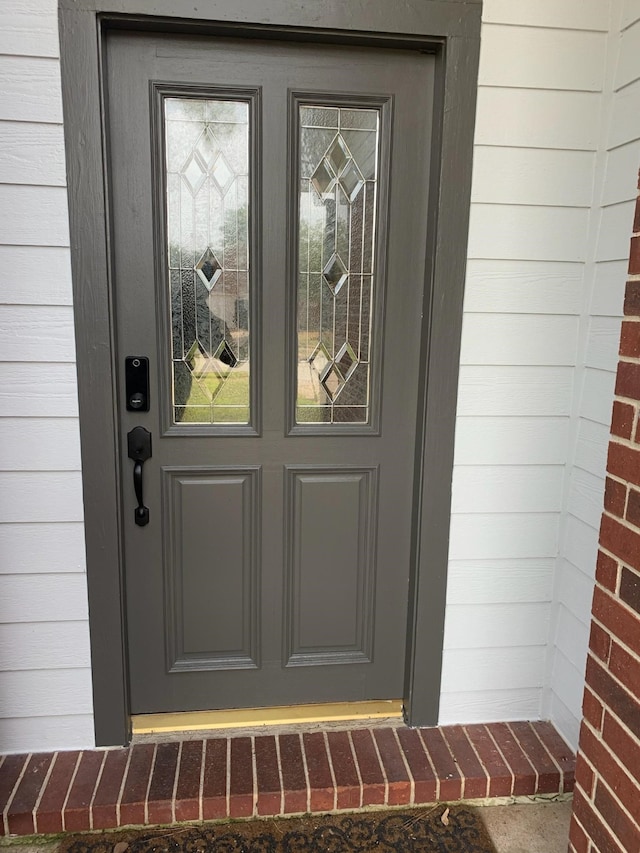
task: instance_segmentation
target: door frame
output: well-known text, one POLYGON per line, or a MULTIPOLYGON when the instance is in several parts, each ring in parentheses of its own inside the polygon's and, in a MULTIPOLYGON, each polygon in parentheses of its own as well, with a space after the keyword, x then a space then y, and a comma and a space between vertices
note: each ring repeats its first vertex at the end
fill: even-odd
POLYGON ((127 688, 123 561, 123 534, 121 517, 114 326, 104 80, 104 37, 109 28, 256 38, 413 49, 436 54, 432 155, 427 250, 426 303, 431 307, 423 321, 412 523, 411 570, 403 703, 407 724, 425 726, 438 724, 445 609, 454 441, 480 35, 481 0, 348 0, 322 0, 320 17, 314 1, 298 8, 288 0, 212 0, 196 9, 190 0, 59 0, 60 47, 76 344, 95 732, 97 746, 124 744, 130 741, 131 725, 127 688))

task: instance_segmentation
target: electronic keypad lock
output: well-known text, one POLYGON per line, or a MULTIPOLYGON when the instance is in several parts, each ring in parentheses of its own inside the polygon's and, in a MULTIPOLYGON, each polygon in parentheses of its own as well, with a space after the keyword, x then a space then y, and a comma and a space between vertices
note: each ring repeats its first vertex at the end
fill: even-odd
POLYGON ((125 358, 125 374, 126 408, 129 411, 144 412, 149 411, 149 361, 147 357, 141 356, 129 356, 125 358))

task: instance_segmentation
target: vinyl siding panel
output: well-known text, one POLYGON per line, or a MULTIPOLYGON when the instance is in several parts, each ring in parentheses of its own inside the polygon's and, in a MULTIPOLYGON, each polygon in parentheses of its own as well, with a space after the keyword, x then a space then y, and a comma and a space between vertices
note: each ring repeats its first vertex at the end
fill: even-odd
MULTIPOLYGON (((0 304, 5 305, 15 304, 26 305, 72 305, 70 257, 67 247, 27 246, 8 246, 0 245, 0 304), (46 288, 34 283, 34 270, 46 270, 46 288)), ((0 124, 0 135, 3 128, 0 124)))
POLYGON ((611 3, 611 30, 608 40, 603 114, 594 179, 594 203, 589 232, 589 251, 585 268, 585 293, 578 340, 580 355, 576 373, 576 388, 571 417, 573 439, 566 476, 560 550, 554 600, 553 634, 548 663, 548 687, 543 708, 574 747, 577 743, 590 618, 591 597, 604 490, 605 468, 625 281, 640 155, 640 10, 638 4, 611 3))
POLYGON ((0 235, 0 461, 0 752, 10 752, 93 746, 92 705, 76 377, 67 207, 58 50, 57 3, 53 0, 5 0, 0 9, 0 235))
POLYGON ((45 125, 26 122, 0 122, 0 183, 7 184, 50 186, 65 186, 66 178, 64 160, 64 148, 63 129, 61 125, 45 125))
POLYGON ((0 60, 0 89, 4 96, 0 104, 0 120, 62 124, 62 104, 59 60, 54 58, 30 57, 1 55, 0 60))
POLYGON ((49 57, 58 57, 59 51, 57 20, 57 5, 55 0, 3 0, 0 16, 0 53, 26 56, 49 57))
POLYGON ((541 261, 520 261, 489 259, 470 259, 467 263, 467 272, 465 296, 465 308, 467 315, 479 313, 494 313, 579 315, 581 310, 583 267, 580 263, 541 261))
MULTIPOLYGON (((592 523, 601 509, 598 475, 588 470, 571 482, 565 468, 577 446, 576 394, 584 387, 594 428, 581 434, 581 456, 594 467, 601 461, 599 423, 609 422, 612 389, 608 371, 617 346, 618 306, 603 289, 601 301, 611 309, 589 325, 585 272, 595 242, 612 243, 606 259, 617 257, 619 238, 613 235, 619 198, 602 217, 601 232, 594 232, 594 204, 600 204, 595 181, 602 165, 601 138, 611 108, 603 94, 610 77, 610 3, 545 2, 533 3, 486 0, 484 7, 473 185, 453 485, 453 506, 441 721, 463 722, 483 709, 482 719, 537 717, 550 714, 548 683, 568 670, 569 687, 553 697, 566 736, 566 720, 578 717, 581 699, 575 665, 581 660, 591 597, 581 593, 579 614, 562 609, 557 597, 568 592, 558 581, 561 532, 566 546, 566 567, 592 549, 592 523), (538 600, 504 601, 490 589, 537 563, 549 566, 547 584, 538 588, 538 600), (448 668, 474 656, 483 644, 506 657, 491 662, 497 667, 496 682, 483 670, 465 687, 448 668), (481 580, 486 589, 475 603, 463 586, 476 562, 483 566, 481 580), (535 663, 514 674, 508 662, 528 647, 535 663), (573 620, 581 627, 571 648, 566 640, 573 620), (550 645, 564 656, 554 664, 548 651, 550 645), (565 524, 570 503, 576 515, 571 526, 565 524)), ((581 572, 582 590, 591 580, 581 572)), ((630 152, 618 157, 630 164, 630 152)))
POLYGON ((487 417, 458 417, 456 426, 455 459, 457 465, 565 465, 569 438, 568 432, 569 423, 567 418, 519 417, 487 417))
MULTIPOLYGON (((534 4, 528 0, 491 0, 483 5, 483 21, 490 23, 509 24, 521 26, 566 28, 572 30, 578 29, 608 32, 609 23, 608 4, 602 0, 565 0, 561 3, 556 0, 538 0, 534 4)), ((628 0, 629 4, 635 0, 628 0)))
POLYGON ((505 86, 505 69, 508 69, 508 84, 515 88, 525 88, 596 92, 601 91, 604 66, 605 40, 602 33, 553 28, 548 26, 532 27, 507 27, 486 22, 482 32, 482 46, 479 73, 479 86, 505 86))

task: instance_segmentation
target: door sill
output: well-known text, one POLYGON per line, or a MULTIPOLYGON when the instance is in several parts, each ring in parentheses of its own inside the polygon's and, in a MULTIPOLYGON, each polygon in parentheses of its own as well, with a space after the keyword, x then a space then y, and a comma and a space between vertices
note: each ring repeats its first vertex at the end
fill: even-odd
POLYGON ((402 719, 402 700, 383 700, 374 701, 316 704, 243 709, 147 714, 135 715, 131 718, 133 735, 162 734, 170 732, 179 732, 289 725, 398 718, 402 719))

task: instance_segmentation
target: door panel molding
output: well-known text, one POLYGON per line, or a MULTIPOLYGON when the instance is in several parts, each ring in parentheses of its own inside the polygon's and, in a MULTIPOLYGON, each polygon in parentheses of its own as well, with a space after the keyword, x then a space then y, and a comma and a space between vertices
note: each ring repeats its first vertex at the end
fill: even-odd
POLYGON ((285 572, 285 611, 287 621, 283 662, 285 666, 330 665, 344 663, 370 663, 373 657, 376 533, 378 525, 377 500, 378 467, 318 466, 285 466, 285 541, 287 550, 285 572), (321 612, 321 589, 335 589, 336 607, 330 614, 321 612), (332 645, 323 629, 328 626, 344 633, 344 643, 332 645), (318 529, 319 520, 328 515, 331 529, 318 529))
POLYGON ((115 380, 110 224, 105 142, 105 102, 103 80, 104 41, 110 28, 120 28, 222 35, 417 49, 436 55, 436 104, 430 193, 433 205, 428 245, 430 275, 424 289, 431 297, 424 322, 415 488, 413 507, 413 556, 404 703, 409 724, 431 725, 438 721, 456 399, 469 207, 481 11, 481 0, 428 0, 408 5, 396 0, 372 0, 358 7, 335 0, 324 3, 320 22, 313 4, 292 9, 289 0, 217 0, 203 12, 184 0, 59 0, 59 11, 65 142, 67 165, 80 419, 96 743, 101 746, 128 743, 131 733, 123 620, 122 534, 120 512, 119 438, 116 423, 118 392, 115 380))
MULTIPOLYGON (((261 470, 259 466, 224 467, 205 466, 176 468, 167 466, 161 470, 163 509, 163 545, 165 602, 173 602, 167 621, 167 668, 169 672, 187 672, 227 669, 254 669, 260 666, 259 631, 259 583, 258 558, 260 547, 261 490, 260 486, 261 470), (207 553, 211 562, 233 563, 222 588, 219 581, 209 591, 195 590, 189 582, 188 568, 200 565, 198 554, 207 553), (234 533, 240 531, 239 541, 234 533)), ((211 584, 212 573, 206 576, 211 584)))

